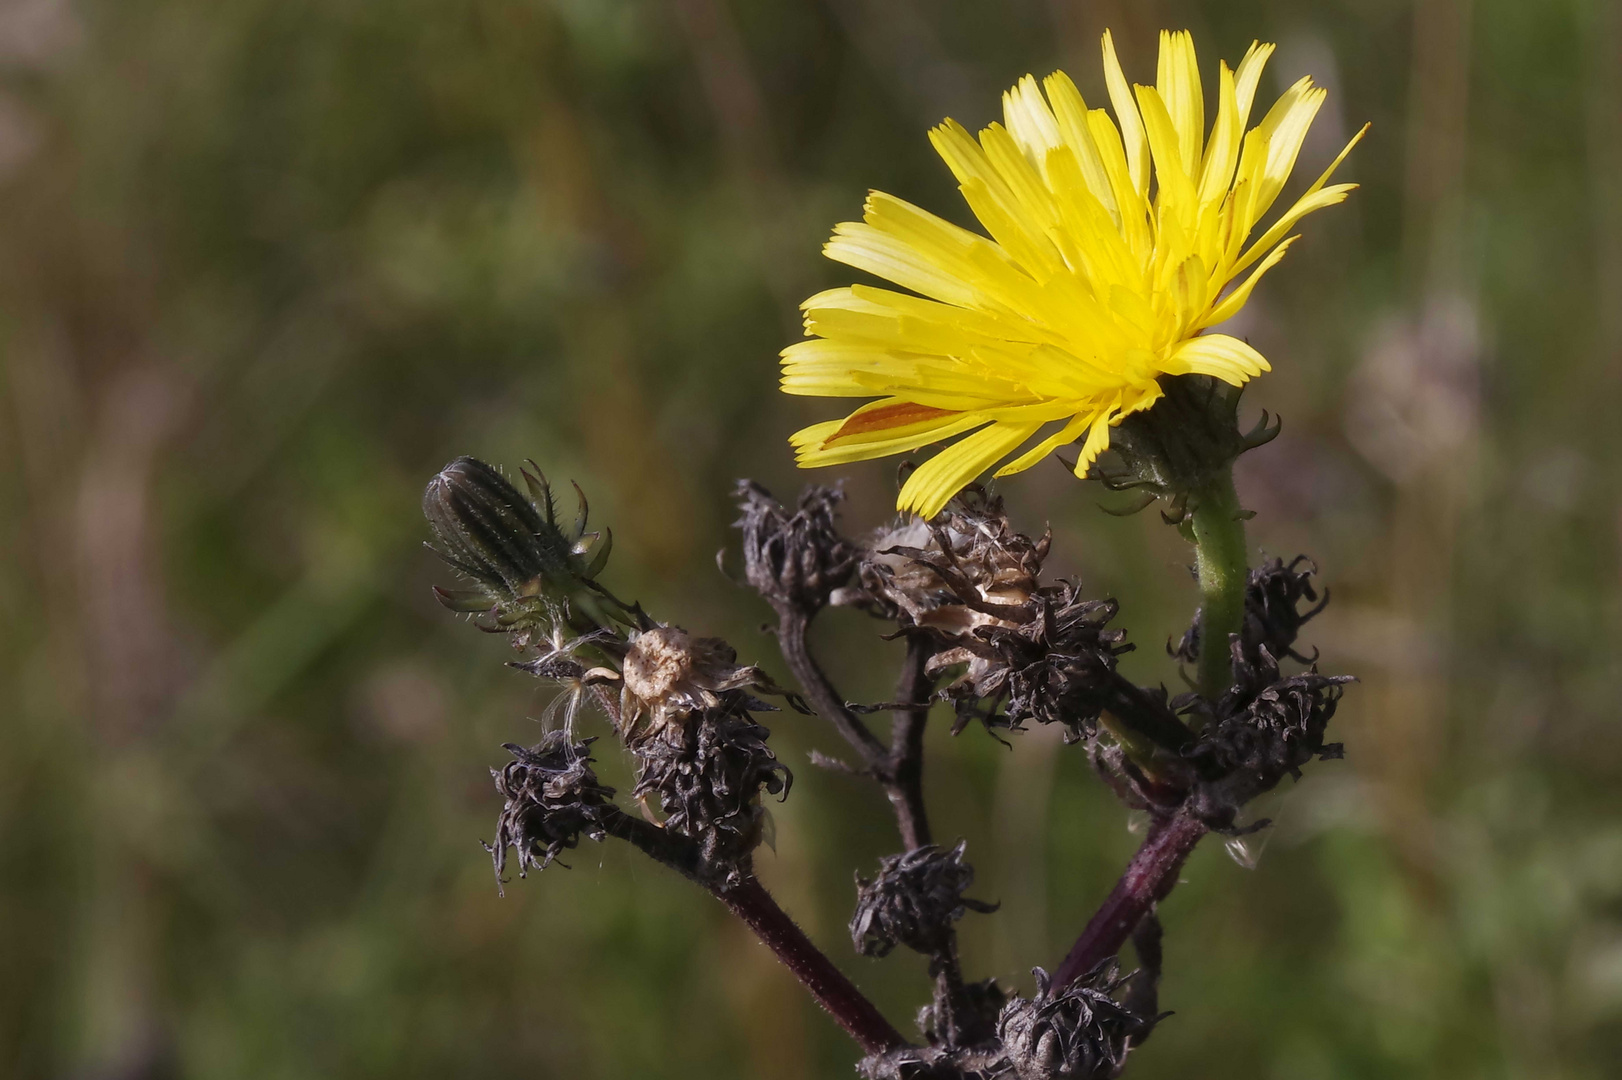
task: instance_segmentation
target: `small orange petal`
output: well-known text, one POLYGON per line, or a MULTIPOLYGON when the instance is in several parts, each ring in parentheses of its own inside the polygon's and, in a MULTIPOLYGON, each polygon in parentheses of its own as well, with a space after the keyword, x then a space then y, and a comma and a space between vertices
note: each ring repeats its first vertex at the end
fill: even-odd
POLYGON ((948 410, 907 402, 898 402, 874 408, 859 410, 848 417, 838 430, 822 442, 824 447, 830 446, 843 437, 883 430, 960 415, 960 411, 948 410))

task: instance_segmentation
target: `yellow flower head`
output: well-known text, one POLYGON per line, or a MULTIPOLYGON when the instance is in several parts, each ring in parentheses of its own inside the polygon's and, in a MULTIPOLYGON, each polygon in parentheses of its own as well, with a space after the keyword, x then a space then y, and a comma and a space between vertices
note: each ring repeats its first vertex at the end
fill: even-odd
POLYGON ((965 436, 916 469, 901 490, 898 507, 932 517, 965 485, 1053 425, 1059 426, 996 472, 999 477, 1027 469, 1062 444, 1085 439, 1076 468, 1079 477, 1109 444, 1109 427, 1161 397, 1161 375, 1200 373, 1239 385, 1270 367, 1257 351, 1235 337, 1202 331, 1233 316, 1296 237, 1284 237, 1305 214, 1342 201, 1355 184, 1325 185, 1362 131, 1305 194, 1252 242, 1249 237, 1281 192, 1326 92, 1303 77, 1247 132, 1257 85, 1273 45, 1253 43, 1235 72, 1221 64, 1215 121, 1208 137, 1194 45, 1188 32, 1161 33, 1157 85, 1129 87, 1107 31, 1102 42, 1105 76, 1117 123, 1102 109, 1089 110, 1068 76, 1026 77, 1003 96, 1004 120, 973 136, 951 119, 929 133, 990 240, 887 194, 870 192, 862 221, 838 224, 824 254, 919 294, 859 285, 822 292, 803 302, 808 339, 783 350, 782 390, 797 395, 876 398, 843 419, 812 425, 791 436, 801 467, 832 465, 904 452, 960 435, 965 436))

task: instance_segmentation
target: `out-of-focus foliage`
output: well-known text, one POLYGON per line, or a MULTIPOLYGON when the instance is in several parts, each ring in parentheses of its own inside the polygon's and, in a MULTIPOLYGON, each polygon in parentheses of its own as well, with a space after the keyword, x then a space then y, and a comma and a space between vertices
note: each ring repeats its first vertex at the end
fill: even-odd
MULTIPOLYGON (((499 898, 483 851, 499 807, 487 775, 504 741, 533 742, 545 699, 501 649, 434 606, 417 496, 431 472, 460 452, 579 480, 617 540, 605 581, 698 632, 725 634, 779 675, 759 605, 712 570, 738 474, 792 494, 788 431, 826 412, 776 394, 774 352, 798 333, 795 302, 843 275, 815 254, 833 222, 854 216, 869 185, 967 220, 923 132, 944 115, 983 125, 1014 78, 1064 65, 1100 100, 1096 36, 1113 25, 1130 73, 1147 81, 1159 26, 1193 28, 1207 69, 1258 37, 1280 41, 1274 81, 1310 72, 1332 90, 1299 172, 1314 176, 1357 123, 1376 125, 1347 168, 1364 190, 1319 220, 1253 302, 1242 328, 1276 364, 1245 401, 1284 414, 1284 436, 1244 460, 1239 484, 1260 549, 1316 555, 1337 601, 1309 636, 1340 669, 1363 674, 1335 722, 1349 753, 1276 802, 1254 872, 1208 841, 1165 910, 1169 1019, 1131 1066, 1136 1077, 1605 1077, 1622 1057, 1622 590, 1617 499, 1622 437, 1622 14, 1614 0, 1330 0, 1326 1, 610 0, 9 0, 0 7, 0 784, 0 1074, 9 1077, 801 1077, 846 1075, 854 1049, 715 902, 630 852, 590 844, 499 898)), ((929 781, 940 836, 963 837, 997 915, 963 922, 966 967, 1031 991, 1029 966, 1056 962, 1135 844, 1076 751, 1034 732, 1006 751, 980 733, 934 731, 929 781)), ((804 763, 810 748, 839 749, 814 720, 780 714, 773 743, 800 774, 761 869, 782 900, 898 1022, 923 998, 922 961, 859 959, 843 943, 853 880, 895 845, 877 792, 804 763)), ((1151 515, 1117 520, 1055 465, 1003 488, 1028 527, 1053 520, 1058 554, 1098 593, 1121 597, 1136 678, 1175 678, 1158 644, 1181 629, 1192 601, 1181 542, 1151 515)), ((845 693, 876 701, 892 693, 867 622, 836 612, 820 630, 845 693)), ((895 489, 890 465, 852 467, 848 525, 879 524, 895 489)), ((603 780, 625 788, 624 764, 603 752, 603 780)))

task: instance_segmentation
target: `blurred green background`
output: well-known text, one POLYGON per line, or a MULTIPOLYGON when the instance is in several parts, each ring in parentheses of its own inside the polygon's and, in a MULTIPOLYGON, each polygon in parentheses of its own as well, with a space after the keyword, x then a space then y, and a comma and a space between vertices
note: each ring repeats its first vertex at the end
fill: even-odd
MULTIPOLYGON (((1250 306, 1241 328, 1276 365, 1245 400, 1284 415, 1284 436, 1242 463, 1257 552, 1315 555, 1336 602, 1309 636, 1331 669, 1361 676, 1334 725, 1349 751, 1264 809, 1280 822, 1247 870, 1208 840, 1166 908, 1169 1020, 1132 1064, 1134 1078, 1622 1077, 1622 595, 1617 472, 1622 438, 1622 12, 1609 0, 1097 0, 4 0, 0 19, 0 1077, 846 1077, 855 1050, 714 901, 627 850, 587 843, 561 868, 497 892, 484 851, 499 806, 486 774, 507 741, 533 742, 547 692, 503 664, 506 648, 435 607, 417 496, 432 471, 460 452, 580 481, 617 538, 608 580, 664 618, 724 636, 780 674, 760 603, 716 573, 734 477, 753 475, 786 497, 798 485, 784 436, 836 407, 777 394, 774 353, 798 335, 797 300, 851 275, 818 256, 819 242, 877 186, 968 223, 924 132, 944 115, 982 126, 1016 77, 1064 66, 1100 101, 1097 33, 1112 25, 1131 76, 1148 82, 1159 27, 1193 28, 1206 74, 1258 37, 1280 43, 1262 98, 1308 72, 1332 89, 1298 171, 1312 177, 1360 123, 1375 124, 1345 172, 1363 190, 1320 216, 1250 306)), ((1030 993, 1032 964, 1054 965, 1135 846, 1125 815, 1051 731, 996 742, 933 730, 928 781, 939 835, 967 837, 979 894, 1005 906, 962 923, 967 968, 1030 993)), ((840 749, 817 721, 784 715, 773 742, 799 775, 761 874, 831 953, 903 1027, 925 993, 921 959, 860 960, 845 942, 853 876, 896 846, 882 797, 862 782, 809 767, 808 751, 840 749)), ((1193 603, 1182 543, 1155 518, 1101 515, 1102 493, 1047 464, 1003 487, 1025 526, 1055 525, 1058 567, 1121 599, 1138 679, 1175 679, 1162 651, 1193 603)), ((893 654, 862 617, 835 611, 818 628, 846 696, 886 699, 893 654)), ((849 529, 887 519, 894 465, 849 468, 849 529)), ((623 786, 626 767, 606 740, 601 771, 623 786)))

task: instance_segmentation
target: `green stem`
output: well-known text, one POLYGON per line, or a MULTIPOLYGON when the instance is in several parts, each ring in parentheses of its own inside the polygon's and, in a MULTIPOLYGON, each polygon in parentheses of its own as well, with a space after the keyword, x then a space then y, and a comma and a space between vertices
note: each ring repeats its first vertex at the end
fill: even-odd
POLYGON ((1248 562, 1243 515, 1229 467, 1200 494, 1190 520, 1201 599, 1197 681, 1200 694, 1213 702, 1229 689, 1233 679, 1228 639, 1241 629, 1248 572, 1248 562))

